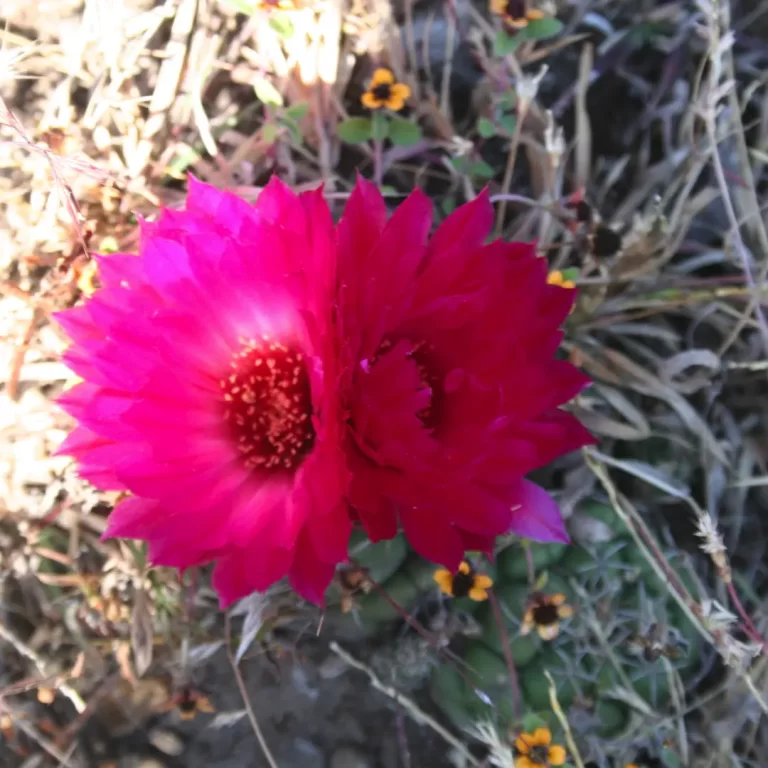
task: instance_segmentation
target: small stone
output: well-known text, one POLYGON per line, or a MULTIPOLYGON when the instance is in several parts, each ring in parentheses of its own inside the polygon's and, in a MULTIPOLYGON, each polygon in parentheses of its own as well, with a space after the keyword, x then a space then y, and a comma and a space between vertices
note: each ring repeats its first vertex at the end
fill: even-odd
POLYGON ((149 733, 148 738, 151 744, 165 755, 174 756, 178 756, 184 751, 184 744, 181 738, 171 731, 165 729, 155 728, 149 733))
POLYGON ((345 746, 337 749, 332 755, 329 768, 372 768, 372 762, 364 752, 358 748, 353 746, 345 746))

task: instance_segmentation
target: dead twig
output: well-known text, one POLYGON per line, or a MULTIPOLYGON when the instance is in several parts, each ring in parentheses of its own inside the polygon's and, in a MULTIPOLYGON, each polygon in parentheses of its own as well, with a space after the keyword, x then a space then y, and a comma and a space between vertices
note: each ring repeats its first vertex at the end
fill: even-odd
POLYGON ((252 728, 266 760, 271 768, 278 768, 278 765, 273 756, 267 744, 249 699, 248 692, 237 662, 232 654, 231 631, 230 617, 227 614, 225 626, 226 643, 227 655, 249 718, 252 728))

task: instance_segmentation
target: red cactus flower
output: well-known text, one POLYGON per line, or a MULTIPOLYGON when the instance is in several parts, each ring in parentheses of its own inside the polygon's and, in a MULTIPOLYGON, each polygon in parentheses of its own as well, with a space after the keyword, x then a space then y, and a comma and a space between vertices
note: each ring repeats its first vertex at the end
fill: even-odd
POLYGON ((575 417, 559 408, 584 388, 589 380, 569 363, 554 357, 563 335, 559 328, 572 306, 576 292, 547 283, 547 264, 527 243, 485 243, 492 224, 492 208, 485 193, 449 216, 430 238, 432 211, 428 198, 417 190, 387 219, 384 200, 372 183, 359 181, 338 228, 339 251, 340 317, 346 342, 344 363, 348 376, 350 438, 348 452, 352 477, 349 500, 352 508, 372 540, 391 538, 400 523, 415 550, 455 572, 467 550, 491 551, 496 535, 510 531, 538 541, 564 541, 568 539, 558 507, 545 491, 524 478, 527 473, 593 440, 575 417))
POLYGON ((140 255, 97 256, 102 286, 87 302, 57 316, 73 341, 65 361, 85 381, 63 395, 59 403, 81 423, 60 449, 78 460, 81 475, 99 488, 129 491, 133 494, 111 513, 107 535, 148 540, 150 558, 156 564, 182 568, 217 560, 213 581, 224 605, 251 592, 262 590, 288 573, 296 592, 319 603, 339 561, 345 560, 351 524, 344 499, 347 474, 341 448, 336 382, 338 374, 331 320, 335 282, 335 237, 332 219, 321 191, 296 196, 275 178, 262 193, 256 206, 192 179, 185 211, 164 211, 157 224, 142 224, 140 255))
POLYGON ((298 593, 319 604, 339 562, 345 561, 351 525, 359 520, 373 540, 394 536, 399 524, 418 552, 455 572, 466 549, 490 551, 495 536, 508 530, 542 541, 567 538, 557 507, 545 492, 523 478, 528 472, 591 440, 575 418, 560 409, 588 380, 568 363, 553 359, 575 291, 547 284, 547 267, 528 244, 483 244, 492 222, 487 195, 454 212, 430 238, 431 208, 424 194, 416 191, 388 221, 383 199, 371 184, 360 181, 336 229, 320 190, 298 196, 273 179, 254 205, 192 180, 185 211, 164 211, 157 223, 142 225, 140 254, 98 257, 101 286, 85 303, 57 316, 73 341, 65 360, 84 381, 61 396, 61 405, 81 423, 60 449, 76 458, 82 476, 100 488, 131 493, 111 514, 107 534, 146 540, 154 564, 185 568, 215 560, 213 583, 224 605, 287 576, 298 593))

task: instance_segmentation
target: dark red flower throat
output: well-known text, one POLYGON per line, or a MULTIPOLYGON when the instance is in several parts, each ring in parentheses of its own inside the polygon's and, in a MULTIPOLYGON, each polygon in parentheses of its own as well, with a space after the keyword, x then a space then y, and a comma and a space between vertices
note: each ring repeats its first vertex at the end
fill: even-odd
POLYGON ((310 452, 315 442, 315 432, 312 420, 312 402, 310 382, 303 355, 298 349, 273 341, 266 336, 259 340, 242 340, 243 348, 233 356, 230 375, 220 380, 225 406, 225 418, 247 467, 254 470, 261 469, 294 472, 310 452))

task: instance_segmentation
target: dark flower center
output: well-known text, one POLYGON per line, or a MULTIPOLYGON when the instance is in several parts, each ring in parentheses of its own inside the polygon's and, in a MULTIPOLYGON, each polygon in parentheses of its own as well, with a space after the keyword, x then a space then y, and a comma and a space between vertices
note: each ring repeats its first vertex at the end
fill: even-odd
POLYGON ((526 4, 525 0, 508 0, 506 5, 505 16, 514 20, 521 20, 526 18, 526 4))
POLYGON ((545 745, 538 745, 531 748, 528 757, 535 763, 545 768, 548 768, 549 764, 549 747, 545 745))
POLYGON ((533 608, 533 618, 536 625, 541 626, 548 626, 557 623, 559 619, 558 609, 557 606, 546 603, 537 606, 533 608))
POLYGON ((592 253, 597 257, 609 257, 618 253, 622 246, 622 239, 620 235, 604 225, 600 225, 596 230, 593 236, 592 243, 592 253))
POLYGON ((452 595, 457 598, 467 597, 474 584, 474 573, 471 572, 467 574, 460 572, 453 576, 452 589, 452 595))
POLYGON ((293 472, 313 448, 315 433, 312 420, 312 401, 309 377, 302 353, 295 348, 290 348, 266 338, 244 342, 243 348, 233 356, 230 375, 220 381, 225 407, 225 418, 248 469, 264 469, 293 472))
POLYGON ((371 91, 376 100, 383 102, 389 101, 391 94, 391 84, 387 83, 382 83, 373 87, 371 91))

